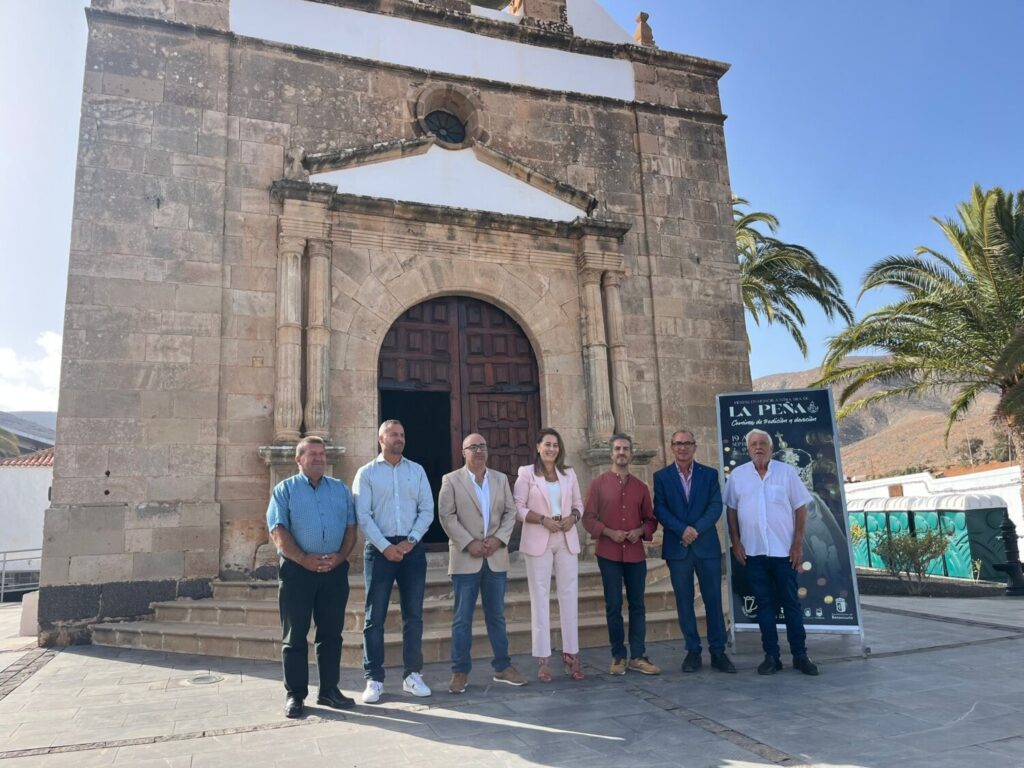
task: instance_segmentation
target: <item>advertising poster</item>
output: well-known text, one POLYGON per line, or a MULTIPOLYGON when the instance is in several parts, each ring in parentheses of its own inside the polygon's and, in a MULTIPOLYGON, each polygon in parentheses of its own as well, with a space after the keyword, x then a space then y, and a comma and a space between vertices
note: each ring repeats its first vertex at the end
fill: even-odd
MULTIPOLYGON (((749 461, 745 437, 754 428, 769 432, 773 441, 773 459, 793 466, 813 496, 808 507, 803 549, 804 561, 798 577, 799 592, 806 630, 810 632, 861 633, 861 624, 856 579, 848 536, 841 465, 831 392, 827 389, 800 390, 727 394, 718 396, 719 433, 723 488, 732 470, 749 461)), ((746 584, 745 570, 730 554, 730 591, 732 615, 737 630, 758 630, 755 601, 746 584)))

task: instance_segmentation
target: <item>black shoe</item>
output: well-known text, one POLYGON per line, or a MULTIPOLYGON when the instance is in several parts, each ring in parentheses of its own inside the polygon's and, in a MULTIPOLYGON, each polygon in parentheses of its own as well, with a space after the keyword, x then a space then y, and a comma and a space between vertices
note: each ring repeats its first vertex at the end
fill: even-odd
POLYGON ((712 668, 724 673, 735 674, 737 671, 734 665, 725 653, 723 652, 719 654, 712 654, 710 664, 712 668))
POLYGON ((317 704, 327 706, 336 709, 351 709, 354 705, 354 701, 341 693, 339 689, 336 687, 328 691, 319 693, 317 700, 317 704))
POLYGON ((286 700, 284 709, 284 713, 287 718, 299 718, 303 713, 304 707, 303 700, 293 695, 289 695, 286 700))
POLYGON ((767 655, 766 655, 762 663, 758 666, 757 671, 759 675, 772 675, 783 668, 782 662, 777 658, 767 655))
POLYGON ((701 668, 702 664, 701 654, 694 652, 688 652, 681 666, 682 672, 687 673, 695 673, 701 668))
POLYGON ((817 665, 810 660, 808 656, 804 655, 796 658, 793 661, 793 667, 806 675, 813 676, 817 676, 819 672, 817 665))

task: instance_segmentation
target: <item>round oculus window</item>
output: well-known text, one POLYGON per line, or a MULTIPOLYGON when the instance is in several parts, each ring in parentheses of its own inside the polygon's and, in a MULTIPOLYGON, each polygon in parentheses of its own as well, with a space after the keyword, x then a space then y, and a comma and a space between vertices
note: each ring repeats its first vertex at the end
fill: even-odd
POLYGON ((456 116, 449 112, 442 110, 437 110, 428 114, 424 120, 429 131, 442 141, 452 144, 462 144, 466 138, 466 127, 456 116))

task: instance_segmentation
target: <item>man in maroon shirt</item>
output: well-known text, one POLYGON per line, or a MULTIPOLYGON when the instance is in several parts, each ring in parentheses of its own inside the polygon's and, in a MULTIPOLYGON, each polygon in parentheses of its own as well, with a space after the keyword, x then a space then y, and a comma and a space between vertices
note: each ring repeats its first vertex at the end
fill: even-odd
POLYGON ((649 490, 641 480, 630 474, 629 467, 633 452, 632 439, 624 434, 616 434, 610 439, 612 470, 597 477, 589 486, 582 522, 586 529, 596 541, 596 553, 602 579, 612 659, 609 672, 614 675, 624 675, 627 668, 648 675, 660 674, 660 669, 647 658, 645 645, 646 617, 644 594, 647 570, 643 540, 650 541, 657 526, 649 490), (625 587, 629 608, 629 648, 627 653, 622 615, 623 583, 625 587))

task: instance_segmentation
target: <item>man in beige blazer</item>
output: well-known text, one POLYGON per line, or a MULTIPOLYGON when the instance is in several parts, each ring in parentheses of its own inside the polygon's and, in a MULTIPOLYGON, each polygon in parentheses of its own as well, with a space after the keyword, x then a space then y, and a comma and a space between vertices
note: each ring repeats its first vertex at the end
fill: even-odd
POLYGON ((472 625, 478 593, 482 600, 487 631, 494 655, 492 663, 494 681, 517 686, 526 685, 526 680, 511 664, 504 611, 504 604, 509 558, 507 547, 516 519, 516 508, 506 475, 487 467, 487 443, 480 434, 470 434, 463 442, 464 467, 444 476, 438 499, 439 520, 449 539, 449 573, 452 579, 454 599, 451 650, 453 672, 449 688, 451 694, 465 693, 471 665, 472 625))

